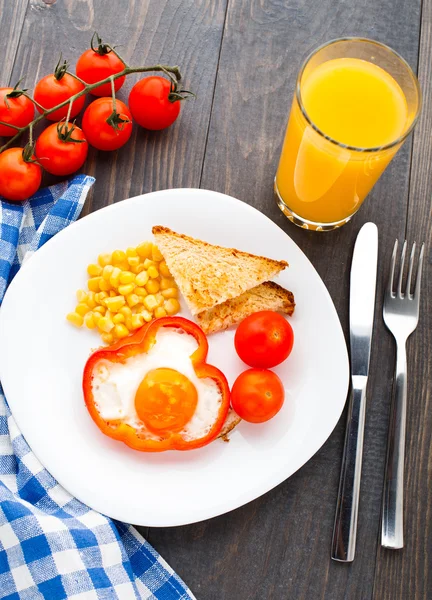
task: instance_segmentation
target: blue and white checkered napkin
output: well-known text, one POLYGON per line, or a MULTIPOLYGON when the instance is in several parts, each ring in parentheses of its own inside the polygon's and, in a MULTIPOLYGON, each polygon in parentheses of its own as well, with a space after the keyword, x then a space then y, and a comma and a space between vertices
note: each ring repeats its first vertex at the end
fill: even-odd
MULTIPOLYGON (((0 598, 12 600, 111 599, 192 600, 194 596, 169 566, 132 526, 114 521, 92 510, 74 498, 56 482, 35 457, 16 425, 0 386, 0 598)), ((89 189, 95 180, 91 177, 80 175, 67 182, 41 190, 30 200, 18 205, 0 201, 0 304, 8 284, 24 260, 55 234, 72 222, 79 216, 89 189)))

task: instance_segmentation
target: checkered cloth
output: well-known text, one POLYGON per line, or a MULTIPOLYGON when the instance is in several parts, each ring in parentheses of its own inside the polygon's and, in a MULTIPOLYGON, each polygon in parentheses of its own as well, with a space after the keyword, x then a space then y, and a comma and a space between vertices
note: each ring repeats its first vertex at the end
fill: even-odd
MULTIPOLYGON (((194 596, 168 565, 132 526, 114 521, 92 510, 74 498, 60 486, 35 457, 16 425, 0 385, 0 598, 12 600, 110 599, 193 600, 194 596)), ((24 260, 55 234, 78 217, 88 192, 94 181, 92 177, 80 175, 69 181, 40 191, 29 201, 17 205, 0 201, 0 303, 8 284, 24 260)))

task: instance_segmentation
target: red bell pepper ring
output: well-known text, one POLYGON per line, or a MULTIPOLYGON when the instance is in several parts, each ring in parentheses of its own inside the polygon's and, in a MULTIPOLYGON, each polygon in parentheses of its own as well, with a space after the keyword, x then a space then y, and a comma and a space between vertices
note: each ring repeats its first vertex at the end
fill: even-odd
POLYGON ((206 445, 216 438, 220 432, 226 419, 230 403, 230 393, 228 384, 225 376, 219 369, 205 362, 208 354, 208 341, 202 329, 194 323, 182 317, 163 317, 146 324, 130 337, 122 339, 111 346, 97 350, 88 359, 83 371, 83 392, 86 405, 92 419, 103 433, 112 438, 123 442, 130 447, 139 451, 152 452, 159 452, 167 450, 188 450, 198 448, 206 445), (186 441, 178 432, 163 432, 161 440, 146 439, 143 434, 131 426, 119 420, 107 421, 101 417, 95 403, 92 384, 94 375, 94 370, 98 362, 103 359, 111 362, 124 363, 129 357, 145 353, 153 346, 158 330, 163 327, 180 329, 194 337, 198 343, 198 347, 190 357, 197 377, 202 378, 209 378, 216 382, 221 394, 222 399, 216 420, 207 434, 200 438, 186 441))

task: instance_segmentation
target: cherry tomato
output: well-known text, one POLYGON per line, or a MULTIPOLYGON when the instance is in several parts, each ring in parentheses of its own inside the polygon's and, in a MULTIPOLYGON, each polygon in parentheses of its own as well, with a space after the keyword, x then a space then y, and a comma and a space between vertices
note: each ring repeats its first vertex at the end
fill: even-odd
POLYGON ((291 326, 283 316, 273 311, 261 311, 251 315, 242 321, 236 330, 234 342, 237 353, 242 360, 249 366, 259 368, 268 368, 276 366, 285 360, 291 352, 294 341, 294 334, 291 326))
POLYGON ((232 388, 231 395, 231 403, 233 408, 242 419, 252 423, 259 423, 267 421, 276 415, 282 407, 284 400, 284 388, 280 379, 274 372, 263 369, 249 369, 238 376, 232 388))
POLYGON ((43 131, 37 140, 35 148, 35 152, 38 160, 45 170, 52 174, 62 176, 69 175, 80 169, 86 159, 88 151, 88 144, 82 130, 70 123, 57 123, 51 125, 43 131))
MULTIPOLYGON (((53 73, 42 78, 36 85, 34 92, 34 99, 46 109, 49 109, 67 100, 72 96, 84 89, 84 85, 79 80, 66 72, 58 80, 53 73)), ((53 121, 59 121, 67 116, 69 106, 68 104, 63 107, 47 115, 47 119, 53 121)), ((84 95, 73 102, 70 117, 76 116, 83 108, 85 101, 84 95)), ((43 111, 37 107, 41 114, 43 111)))
MULTIPOLYGON (((25 127, 34 119, 34 105, 32 101, 23 95, 11 98, 6 98, 7 95, 16 91, 12 88, 8 87, 0 88, 0 121, 5 122, 20 127, 25 127)), ((17 133, 16 129, 4 125, 0 125, 0 136, 11 137, 17 133)))
MULTIPOLYGON (((80 56, 76 65, 76 74, 88 84, 93 84, 121 71, 126 67, 121 60, 115 53, 111 51, 101 54, 97 50, 89 49, 80 56)), ((92 89, 91 94, 102 97, 107 96, 111 94, 111 84, 107 83, 92 89)), ((122 86, 125 80, 125 76, 117 78, 114 82, 115 91, 118 91, 122 86)))
POLYGON ((91 145, 100 150, 116 150, 125 144, 130 138, 132 131, 132 116, 126 105, 121 101, 117 99, 116 104, 117 118, 113 119, 117 122, 117 128, 107 122, 113 114, 113 101, 111 97, 106 98, 100 98, 91 103, 87 108, 84 114, 82 122, 82 129, 87 140, 91 145))
POLYGON ((23 157, 23 148, 11 148, 0 153, 0 196, 12 201, 22 201, 30 197, 37 191, 40 186, 42 175, 42 170, 40 166, 32 162, 26 162, 23 157))
POLYGON ((169 94, 171 90, 171 84, 167 79, 157 76, 151 76, 138 81, 133 87, 130 93, 128 103, 133 117, 138 124, 147 129, 152 130, 158 130, 163 129, 171 125, 177 118, 180 112, 180 107, 181 103, 179 100, 172 102, 168 99, 169 94))

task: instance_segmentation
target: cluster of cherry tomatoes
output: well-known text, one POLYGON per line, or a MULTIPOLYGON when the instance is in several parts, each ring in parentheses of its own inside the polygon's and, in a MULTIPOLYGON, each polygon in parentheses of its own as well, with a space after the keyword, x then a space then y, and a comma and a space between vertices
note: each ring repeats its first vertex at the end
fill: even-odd
MULTIPOLYGON (((41 184, 42 168, 53 175, 66 176, 80 169, 86 160, 89 144, 100 150, 111 151, 122 147, 131 137, 133 120, 146 129, 157 130, 170 126, 179 116, 181 95, 175 92, 172 81, 160 76, 148 76, 137 82, 129 94, 128 105, 114 97, 111 82, 93 88, 89 92, 98 98, 88 105, 83 115, 81 128, 70 121, 82 111, 85 101, 85 94, 57 110, 53 109, 85 89, 85 84, 94 84, 124 70, 126 65, 112 48, 98 39, 98 46, 87 50, 80 56, 76 65, 76 76, 68 72, 67 62, 59 63, 53 73, 42 78, 34 88, 33 101, 18 85, 14 88, 0 88, 0 123, 0 137, 13 137, 21 128, 26 127, 34 120, 35 105, 40 114, 45 114, 48 121, 55 121, 40 134, 34 146, 30 144, 23 148, 13 147, 0 152, 0 196, 12 201, 22 201, 35 193, 41 184)), ((121 88, 126 76, 120 76, 112 81, 115 93, 121 88)))
POLYGON ((234 383, 231 392, 231 403, 233 408, 242 419, 254 423, 262 423, 274 417, 283 406, 285 394, 282 382, 278 376, 270 369, 280 364, 287 359, 292 350, 294 342, 294 334, 291 326, 282 315, 272 311, 261 311, 251 315, 242 321, 235 332, 235 346, 238 356, 251 368, 241 373, 234 383))

